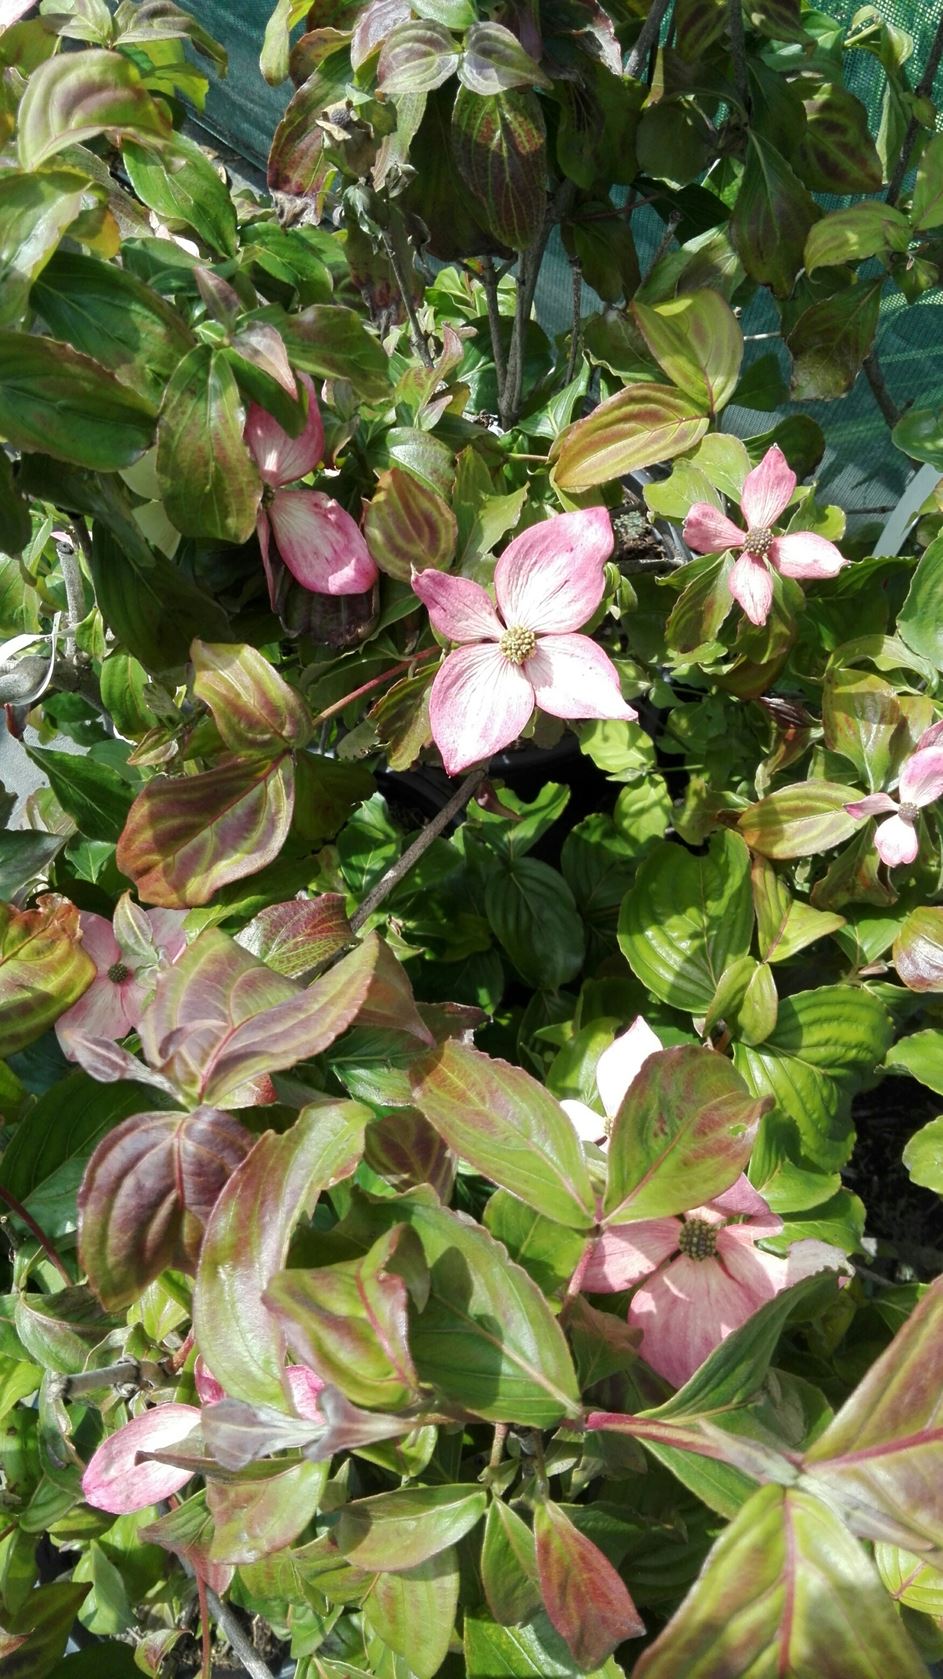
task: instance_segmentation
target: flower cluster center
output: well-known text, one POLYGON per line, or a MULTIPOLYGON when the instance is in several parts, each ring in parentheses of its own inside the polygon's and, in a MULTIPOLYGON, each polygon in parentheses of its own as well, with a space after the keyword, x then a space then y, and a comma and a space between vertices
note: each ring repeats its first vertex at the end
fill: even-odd
POLYGON ((537 636, 533 630, 518 625, 509 627, 504 632, 499 643, 500 652, 512 664, 520 666, 534 653, 537 643, 537 636))
POLYGON ((717 1247, 717 1231, 715 1226, 703 1220, 690 1218, 683 1223, 678 1239, 678 1245, 682 1254, 690 1259, 703 1260, 716 1256, 717 1247))
POLYGON ((767 527, 749 528, 744 546, 747 551, 764 560, 767 556, 773 540, 773 532, 767 527))
POLYGON ((131 977, 131 971, 123 962, 119 961, 112 964, 107 971, 107 976, 110 981, 115 984, 120 984, 131 977))
POLYGON ((917 819, 919 807, 912 803, 903 803, 899 806, 898 815, 904 821, 913 824, 917 819))

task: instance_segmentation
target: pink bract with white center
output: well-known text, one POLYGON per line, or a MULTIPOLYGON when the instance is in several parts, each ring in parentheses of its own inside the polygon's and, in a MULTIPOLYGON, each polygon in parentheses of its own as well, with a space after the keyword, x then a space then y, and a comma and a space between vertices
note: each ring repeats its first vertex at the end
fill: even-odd
POLYGON ((877 827, 874 838, 876 848, 883 862, 891 867, 912 863, 918 854, 918 838, 915 824, 919 810, 943 797, 943 745, 935 744, 943 732, 943 725, 938 724, 925 731, 915 751, 903 764, 898 783, 899 800, 884 792, 878 792, 845 806, 846 812, 859 819, 891 812, 889 818, 877 827))
POLYGON ((604 1110, 605 1120, 584 1102, 565 1098, 560 1104, 571 1119, 582 1141, 595 1143, 602 1149, 608 1148, 608 1131, 633 1081, 649 1057, 663 1048, 662 1043, 640 1015, 625 1032, 616 1037, 599 1058, 596 1068, 596 1085, 604 1110))
POLYGON ((643 1332, 639 1351, 648 1364, 676 1387, 682 1386, 721 1342, 778 1293, 820 1270, 849 1271, 845 1256, 834 1246, 811 1238, 794 1243, 784 1258, 760 1250, 755 1243, 781 1233, 782 1222, 742 1175, 728 1191, 681 1217, 667 1217, 614 1227, 596 1240, 581 1275, 580 1286, 589 1293, 618 1292, 648 1278, 632 1295, 627 1322, 643 1332))
POLYGON ((138 1461, 139 1455, 172 1448, 184 1441, 200 1423, 200 1409, 190 1405, 166 1403, 145 1411, 104 1440, 93 1455, 82 1478, 82 1493, 90 1505, 117 1515, 128 1514, 148 1507, 178 1491, 192 1476, 193 1471, 154 1461, 138 1461))
POLYGON ((430 697, 430 726, 447 772, 453 775, 505 748, 521 734, 536 706, 561 719, 636 719, 637 712, 623 700, 617 671, 603 650, 587 636, 574 633, 593 615, 603 596, 605 564, 614 547, 611 520, 603 508, 556 515, 516 536, 498 560, 494 576, 497 611, 485 589, 471 580, 429 569, 413 573, 412 588, 427 607, 434 629, 460 646, 447 656, 435 678, 430 697))
POLYGON ((153 939, 154 959, 148 962, 122 948, 115 936, 112 924, 107 919, 92 912, 80 912, 82 945, 95 963, 96 977, 81 998, 57 1020, 55 1030, 66 1059, 75 1060, 71 1045, 72 1034, 115 1040, 122 1039, 136 1027, 145 1006, 153 994, 159 962, 175 962, 187 944, 183 928, 187 912, 155 909, 137 913, 146 919, 153 939))
POLYGON ((798 531, 775 537, 771 528, 784 512, 798 482, 778 445, 773 445, 744 481, 740 506, 747 527, 744 531, 716 507, 704 502, 693 504, 682 527, 685 540, 697 553, 711 553, 731 549, 741 550, 728 579, 731 593, 753 624, 764 625, 769 615, 773 592, 771 567, 785 576, 807 580, 834 576, 848 562, 833 543, 809 531, 798 531))
POLYGON ((292 438, 267 411, 254 403, 248 410, 244 435, 267 489, 257 518, 257 532, 273 607, 276 593, 276 580, 271 551, 273 542, 287 569, 302 586, 315 594, 338 595, 361 593, 372 587, 379 573, 356 521, 336 500, 317 490, 284 488, 311 472, 323 457, 324 431, 313 382, 307 374, 299 375, 309 398, 306 423, 298 437, 292 438))

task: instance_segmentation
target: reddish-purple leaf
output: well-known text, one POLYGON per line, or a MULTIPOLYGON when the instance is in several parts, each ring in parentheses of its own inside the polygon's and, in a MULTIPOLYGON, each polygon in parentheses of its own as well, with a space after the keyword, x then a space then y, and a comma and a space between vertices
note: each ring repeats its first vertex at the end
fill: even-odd
POLYGON ((453 35, 442 24, 421 19, 397 24, 384 39, 377 68, 377 86, 387 95, 426 93, 439 86, 457 69, 460 58, 453 35))
POLYGON ((780 152, 752 129, 748 141, 745 169, 729 226, 732 240, 745 269, 752 279, 769 285, 777 296, 788 296, 803 262, 805 242, 810 229, 821 213, 814 200, 780 152))
POLYGON ((95 964, 81 947, 79 912, 66 898, 48 893, 39 899, 34 909, 20 910, 9 904, 0 904, 0 1056, 8 1057, 38 1037, 68 1008, 79 999, 95 977, 95 964))
POLYGON ((458 169, 477 200, 477 214, 482 215, 496 237, 518 251, 529 248, 539 236, 546 214, 546 135, 541 105, 532 91, 513 90, 485 97, 461 87, 454 102, 452 121, 452 143, 458 169))
POLYGON ((80 1257, 93 1287, 108 1308, 124 1307, 137 1298, 165 1267, 194 1272, 206 1222, 223 1186, 253 1146, 253 1136, 229 1114, 203 1106, 190 1114, 153 1112, 133 1115, 102 1139, 87 1166, 79 1194, 80 1257))
POLYGON ((384 942, 378 940, 375 965, 364 1000, 357 1013, 358 1024, 368 1027, 388 1028, 408 1033, 427 1045, 435 1041, 432 1032, 420 1016, 415 1003, 409 978, 400 962, 384 942))
POLYGON ((200 1423, 200 1408, 170 1402, 147 1410, 106 1438, 90 1460, 82 1479, 83 1495, 89 1504, 114 1514, 128 1514, 157 1503, 178 1490, 190 1477, 192 1471, 149 1459, 139 1461, 141 1454, 149 1454, 184 1441, 200 1423))
POLYGON ((578 1530, 558 1505, 548 1500, 537 1505, 534 1514, 534 1535, 541 1592, 549 1619, 569 1647, 579 1667, 586 1669, 599 1668, 621 1641, 644 1635, 645 1628, 623 1580, 597 1546, 578 1530))
POLYGON ((363 1132, 370 1113, 355 1102, 327 1102, 304 1109, 288 1133, 264 1135, 225 1187, 215 1207, 204 1238, 194 1298, 194 1329, 199 1349, 228 1394, 250 1402, 285 1406, 285 1342, 281 1326, 263 1304, 263 1294, 274 1276, 283 1268, 292 1230, 302 1212, 311 1212, 322 1189, 354 1172, 361 1155, 363 1132))
POLYGON ((290 754, 230 762, 195 776, 153 778, 135 799, 118 843, 116 858, 119 869, 135 882, 142 901, 162 907, 191 907, 208 903, 221 886, 254 874, 277 857, 288 835, 294 806, 294 779, 290 754))
POLYGON ((224 1592, 231 1582, 233 1570, 227 1565, 210 1562, 209 1550, 213 1537, 213 1521, 207 1509, 206 1492, 202 1491, 137 1531, 141 1544, 152 1543, 158 1544, 187 1562, 199 1572, 209 1586, 218 1593, 224 1592))
POLYGON ((279 974, 299 980, 350 945, 354 940, 341 894, 327 893, 313 899, 297 899, 263 908, 236 936, 236 942, 279 974))

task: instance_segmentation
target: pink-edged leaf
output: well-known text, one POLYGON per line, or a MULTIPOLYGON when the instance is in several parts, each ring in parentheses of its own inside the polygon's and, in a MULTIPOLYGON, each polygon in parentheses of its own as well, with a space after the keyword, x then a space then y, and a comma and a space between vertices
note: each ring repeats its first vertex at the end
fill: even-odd
POLYGON ((455 553, 458 526, 455 515, 448 503, 431 487, 401 467, 395 466, 379 474, 376 489, 365 510, 364 533, 371 554, 382 572, 406 582, 418 560, 421 567, 447 570, 455 553))
POLYGON ((143 901, 163 907, 191 907, 208 903, 220 887, 253 874, 277 857, 288 835, 294 806, 294 773, 289 754, 226 763, 196 776, 172 778, 158 776, 148 783, 134 801, 118 843, 116 858, 119 869, 134 882, 143 901))
POLYGON ((588 1670, 600 1667, 622 1641, 644 1635, 645 1628, 626 1586, 613 1566, 592 1541, 580 1532, 559 1505, 548 1500, 538 1504, 534 1513, 534 1533, 541 1594, 550 1621, 567 1644, 579 1668, 588 1670))
POLYGON ((529 248, 539 236, 546 212, 546 131, 541 105, 531 90, 512 90, 485 97, 461 86, 455 100, 452 116, 452 142, 458 169, 477 201, 477 210, 497 238, 519 251, 529 248))
POLYGON ((346 914, 342 894, 326 893, 314 899, 298 899, 265 907, 236 936, 236 942, 279 974, 299 980, 350 945, 354 938, 346 914))
POLYGON ((96 965, 82 948, 79 912, 66 898, 49 893, 39 898, 34 909, 20 910, 10 904, 0 904, 0 1057, 9 1056, 37 1038, 68 1008, 77 1001, 96 977, 96 965))
POLYGON ((214 1531, 213 1519, 207 1510, 206 1491, 202 1491, 137 1531, 141 1544, 157 1544, 190 1564, 216 1593, 224 1592, 231 1582, 233 1570, 230 1566, 211 1562, 209 1553, 214 1531))
POLYGON ((316 1269, 287 1269, 273 1278, 264 1295, 264 1304, 280 1323, 290 1348, 328 1383, 337 1387, 359 1406, 407 1406, 418 1398, 419 1384, 409 1348, 408 1327, 408 1294, 405 1280, 392 1267, 405 1227, 397 1226, 378 1240, 363 1258, 316 1269))
POLYGON ((303 1461, 289 1466, 260 1482, 222 1484, 209 1483, 206 1503, 216 1525, 210 1548, 210 1557, 218 1563, 249 1565, 291 1544, 307 1526, 319 1507, 328 1473, 327 1465, 303 1461))
POLYGON ((413 1100, 452 1150, 490 1178, 551 1219, 574 1229, 589 1229, 595 1220, 595 1200, 582 1149, 572 1124, 555 1099, 525 1071, 450 1039, 416 1065, 413 1076, 413 1100))
POLYGON ((273 971, 216 928, 200 935, 175 965, 161 976, 153 1001, 141 1019, 140 1034, 145 1056, 190 1097, 212 1104, 221 1101, 246 1082, 267 1073, 286 1069, 322 1051, 351 1023, 365 1002, 384 947, 374 934, 307 989, 273 971))
POLYGON ((256 648, 243 644, 212 644, 195 639, 191 648, 194 695, 208 706, 224 744, 235 752, 265 752, 275 745, 303 745, 310 731, 310 717, 306 705, 256 648))
POLYGON ((248 1402, 285 1406, 285 1342, 281 1326, 263 1304, 263 1293, 285 1263, 290 1236, 299 1215, 311 1212, 321 1190, 354 1172, 362 1151, 363 1130, 371 1114, 357 1102, 341 1101, 307 1107, 287 1133, 264 1135, 225 1187, 213 1211, 204 1238, 194 1298, 194 1330, 200 1351, 228 1394, 248 1402))
POLYGON ((190 1477, 191 1471, 150 1459, 149 1454, 176 1445, 186 1439, 200 1423, 200 1412, 197 1407, 169 1402, 147 1410, 106 1438, 93 1455, 83 1475, 82 1490, 86 1501, 93 1506, 117 1515, 131 1513, 157 1503, 178 1490, 190 1477))
POLYGON ((924 906, 910 912, 899 929, 893 947, 893 957, 899 978, 908 989, 920 992, 943 992, 943 908, 924 906))
POLYGON ((755 1492, 715 1544, 695 1584, 663 1632, 643 1654, 633 1672, 636 1679, 739 1679, 748 1674, 759 1679, 806 1675, 821 1679, 873 1679, 876 1674, 894 1675, 894 1679, 926 1679, 926 1671, 869 1558, 829 1507, 800 1491, 769 1486, 755 1492))
POLYGON ((943 1279, 932 1284, 909 1318, 805 1457, 806 1483, 841 1508, 849 1525, 863 1537, 895 1543, 928 1555, 935 1567, 943 1567, 943 1279))
POLYGON ((133 1115, 103 1138, 86 1168, 78 1198, 81 1261, 96 1292, 108 1308, 124 1307, 139 1296, 166 1267, 194 1272, 206 1221, 225 1183, 253 1146, 253 1136, 230 1115, 207 1107, 189 1114, 156 1112, 133 1115))
POLYGON ((21 167, 36 171, 62 148, 79 144, 107 130, 144 142, 168 138, 172 130, 162 105, 151 97, 135 64, 125 54, 99 49, 87 49, 78 54, 65 54, 50 58, 32 71, 17 114, 17 146, 21 167))
POLYGON ((650 1055, 634 1079, 613 1121, 608 1154, 608 1179, 604 1207, 607 1223, 662 1218, 700 1205, 731 1186, 748 1161, 760 1116, 773 1104, 770 1098, 755 1098, 727 1058, 698 1048, 681 1047, 650 1055))
POLYGON ((171 1081, 149 1067, 135 1055, 112 1040, 93 1037, 81 1032, 69 1033, 68 1046, 70 1055, 96 1082, 107 1083, 130 1080, 146 1084, 161 1091, 175 1101, 179 1101, 179 1092, 171 1081))
POLYGON ((668 386, 639 381, 603 402, 586 418, 574 422, 559 435, 551 450, 554 483, 568 493, 594 488, 637 468, 665 461, 692 448, 705 434, 710 424, 702 409, 688 394, 668 386))

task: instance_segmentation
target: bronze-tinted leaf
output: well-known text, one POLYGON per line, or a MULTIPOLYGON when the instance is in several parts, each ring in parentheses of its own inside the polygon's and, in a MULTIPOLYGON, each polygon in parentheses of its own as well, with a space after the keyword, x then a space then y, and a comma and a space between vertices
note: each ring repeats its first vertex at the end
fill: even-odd
POLYGON ((860 798, 860 789, 813 778, 807 781, 783 788, 747 808, 737 823, 740 831, 750 848, 763 856, 775 859, 789 859, 814 855, 846 840, 855 833, 859 822, 844 809, 845 805, 860 798))
POLYGON ((411 20, 396 25, 384 39, 377 68, 377 86, 388 96, 429 92, 447 80, 458 67, 460 55, 451 32, 441 24, 427 20, 411 20))
POLYGON ((767 141, 751 130, 748 143, 746 165, 730 224, 730 234, 745 269, 752 279, 769 285, 777 296, 788 296, 803 262, 806 237, 821 211, 783 156, 767 141))
POLYGON ((645 1628, 625 1584, 612 1565, 593 1542, 579 1531, 559 1505, 549 1500, 537 1504, 534 1514, 534 1533, 541 1592, 549 1619, 568 1645, 580 1669, 598 1668, 622 1641, 644 1635, 645 1628))
POLYGON ((206 1221, 224 1184, 253 1146, 253 1136, 229 1114, 203 1106, 192 1113, 156 1112, 133 1115, 106 1136, 90 1159, 79 1194, 81 1261, 96 1292, 109 1308, 123 1307, 137 1298, 165 1267, 194 1272, 206 1221))
POLYGON ((243 440, 244 411, 234 373, 224 355, 201 343, 184 357, 167 386, 158 426, 157 469, 167 516, 182 534, 241 544, 253 533, 262 488, 258 470, 243 440))
POLYGON ((59 461, 102 472, 118 471, 131 465, 152 444, 155 427, 155 408, 145 395, 130 388, 92 358, 57 340, 13 331, 0 333, 0 432, 9 443, 22 451, 41 451, 59 461))
POLYGON ((38 899, 35 909, 19 910, 10 904, 0 904, 0 1056, 9 1056, 37 1038, 84 993, 95 976, 95 964, 82 948, 78 909, 65 898, 50 893, 38 899))
POLYGON ((652 305, 634 301, 632 313, 650 351, 669 378, 702 408, 714 415, 728 403, 737 384, 743 352, 743 335, 733 311, 718 292, 705 290, 689 293, 652 305))
POLYGON ((457 539, 457 521, 451 508, 439 494, 403 468, 394 466, 380 474, 375 492, 365 509, 364 532, 370 551, 381 570, 398 579, 408 581, 413 568, 420 570, 430 567, 447 571, 454 555, 457 539))
POLYGON ((476 1526, 485 1512, 489 1496, 486 1488, 470 1484, 444 1485, 405 1488, 361 1499, 340 1508, 335 1538, 341 1552, 360 1569, 403 1572, 442 1552, 476 1526))
POLYGON ((879 318, 881 294, 884 282, 883 276, 837 291, 833 296, 812 305, 801 314, 785 340, 794 361, 790 394, 795 401, 826 400, 841 396, 851 389, 874 342, 879 318))
POLYGON ((306 705, 256 648, 243 644, 211 644, 197 639, 191 647, 194 695, 208 706, 224 744, 234 752, 262 752, 283 745, 303 745, 310 731, 310 718, 306 705))
POLYGON ((313 899, 293 899, 288 902, 266 906, 236 935, 236 942, 276 972, 292 979, 301 979, 352 943, 354 938, 345 912, 343 896, 336 893, 325 893, 313 899))
POLYGON ((76 54, 62 54, 48 59, 31 73, 18 113, 17 146, 22 168, 36 170, 64 147, 77 145, 107 130, 132 138, 167 138, 171 132, 168 119, 146 88, 139 71, 129 56, 116 52, 92 49, 76 54))
POLYGON ((635 469, 671 459, 695 446, 708 430, 709 422, 701 407, 687 395, 668 386, 643 381, 632 384, 600 404, 587 418, 574 422, 561 433, 552 447, 550 458, 554 461, 553 480, 567 494, 593 488, 635 469))
POLYGON ((804 100, 806 127, 800 142, 797 165, 804 181, 812 190, 838 195, 877 192, 881 186, 883 174, 880 158, 869 129, 867 108, 846 88, 837 83, 826 82, 817 86, 813 95, 804 100))
POLYGON ((452 122, 453 149, 458 169, 477 200, 479 211, 497 238, 519 251, 528 249, 540 235, 546 212, 546 133, 541 105, 532 92, 515 90, 484 97, 461 86, 455 100, 452 122))

